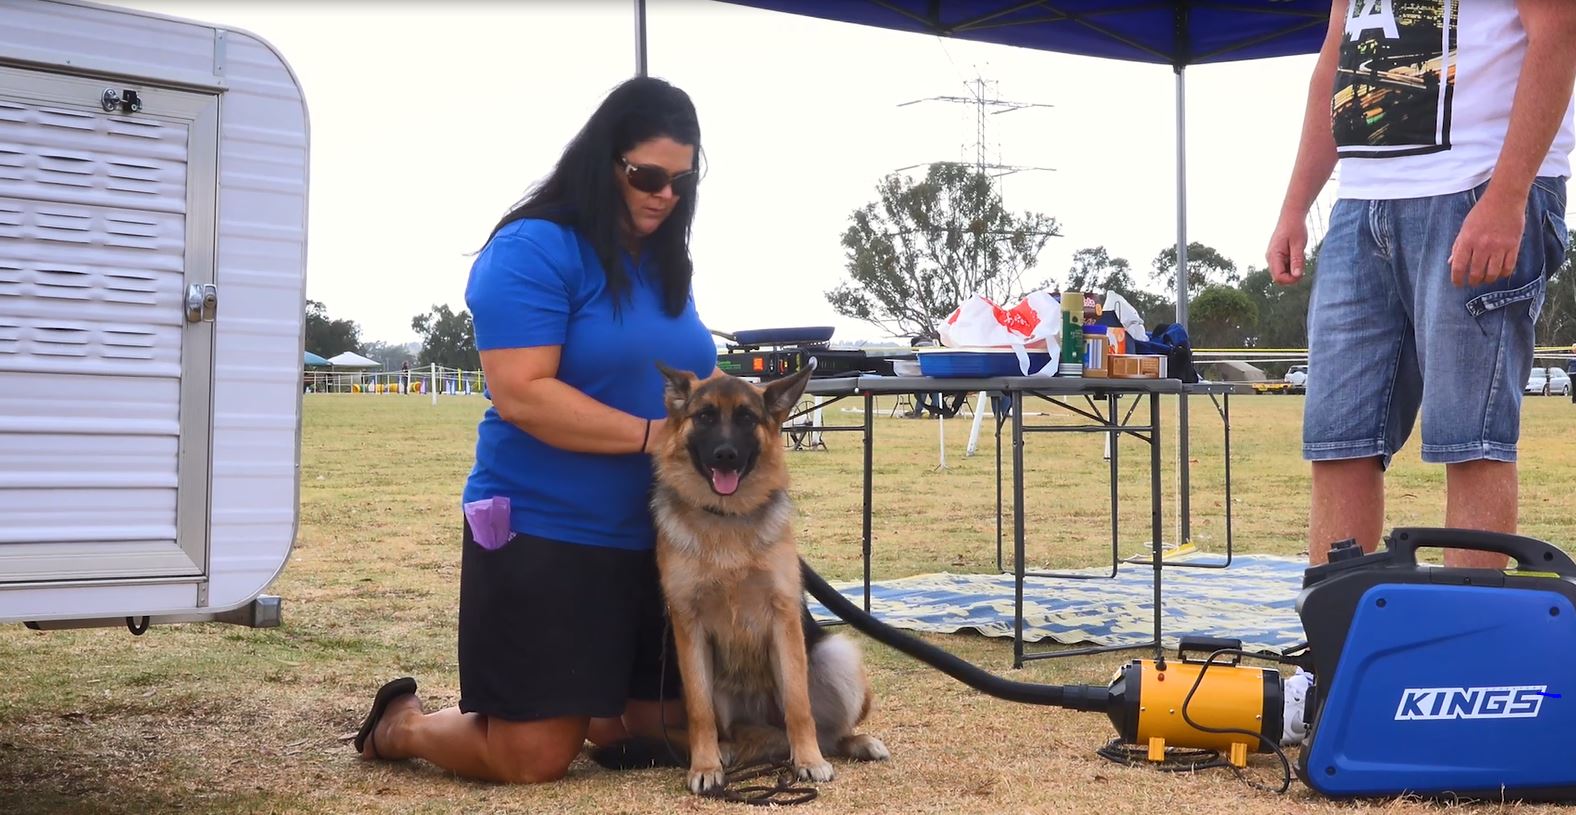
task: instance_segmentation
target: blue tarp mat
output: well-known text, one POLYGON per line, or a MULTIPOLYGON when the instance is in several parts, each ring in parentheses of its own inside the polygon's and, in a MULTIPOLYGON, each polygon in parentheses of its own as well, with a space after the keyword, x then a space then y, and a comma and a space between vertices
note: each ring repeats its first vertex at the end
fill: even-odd
MULTIPOLYGON (((1306 639, 1294 607, 1306 566, 1305 559, 1238 554, 1227 569, 1165 568, 1162 583, 1162 641, 1173 651, 1180 636, 1210 636, 1240 639, 1247 650, 1280 652, 1306 639)), ((1026 578, 1024 595, 1025 641, 1050 641, 1071 645, 1134 645, 1153 639, 1153 571, 1145 564, 1124 564, 1114 579, 1026 578)), ((877 618, 899 629, 938 633, 970 631, 992 637, 1013 637, 1014 592, 1012 575, 936 573, 872 582, 871 611, 877 618)), ((832 584, 855 604, 863 603, 862 582, 832 584)), ((811 598, 810 609, 815 618, 826 623, 837 619, 811 598)), ((1109 568, 1092 572, 1109 574, 1109 568)))

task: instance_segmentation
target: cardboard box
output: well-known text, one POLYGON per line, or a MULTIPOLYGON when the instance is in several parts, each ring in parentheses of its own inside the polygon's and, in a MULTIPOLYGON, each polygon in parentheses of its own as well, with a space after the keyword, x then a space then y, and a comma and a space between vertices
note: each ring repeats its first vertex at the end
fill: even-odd
POLYGON ((1109 374, 1110 378, 1141 379, 1166 379, 1166 357, 1159 355, 1145 355, 1113 354, 1108 356, 1109 374))

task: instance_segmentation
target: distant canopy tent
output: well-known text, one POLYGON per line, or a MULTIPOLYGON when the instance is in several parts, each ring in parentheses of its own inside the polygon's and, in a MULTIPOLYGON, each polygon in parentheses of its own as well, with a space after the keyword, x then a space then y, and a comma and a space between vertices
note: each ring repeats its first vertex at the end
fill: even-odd
MULTIPOLYGON (((1318 53, 1329 25, 1333 2, 1326 0, 718 0, 732 4, 875 27, 1038 50, 1171 66, 1175 75, 1177 237, 1176 322, 1186 327, 1188 310, 1186 234, 1185 70, 1188 66, 1318 53)), ((645 0, 634 0, 637 75, 648 75, 645 0)), ((1179 467, 1181 543, 1188 544, 1188 468, 1179 467)), ((1179 462, 1188 462, 1188 398, 1179 399, 1179 462)), ((1287 88, 1287 94, 1303 94, 1302 85, 1287 88)))
POLYGON ((350 369, 366 369, 383 367, 380 363, 350 351, 346 351, 329 359, 328 363, 334 367, 350 369))
POLYGON ((304 352, 304 367, 324 367, 330 364, 327 359, 308 351, 304 352))

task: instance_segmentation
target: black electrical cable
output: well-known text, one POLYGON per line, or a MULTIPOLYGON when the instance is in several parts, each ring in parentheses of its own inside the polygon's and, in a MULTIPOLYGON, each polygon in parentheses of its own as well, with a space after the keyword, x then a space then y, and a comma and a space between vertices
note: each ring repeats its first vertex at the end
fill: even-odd
POLYGON ((1246 657, 1261 656, 1278 662, 1296 664, 1295 660, 1275 656, 1255 655, 1239 649, 1220 649, 1212 652, 1201 668, 1181 707, 1181 711, 1184 722, 1201 732, 1244 735, 1255 738, 1268 746, 1282 763, 1282 783, 1278 789, 1273 790, 1248 778, 1234 765, 1227 763, 1240 778, 1251 786, 1280 794, 1288 790, 1293 779, 1291 763, 1276 741, 1270 739, 1261 732, 1238 728, 1216 728, 1203 726, 1192 720, 1189 714, 1189 706, 1207 671, 1214 663, 1217 656, 1224 654, 1246 657))
MULTIPOLYGON (((801 560, 804 588, 829 610, 859 631, 878 641, 930 665, 977 690, 1008 701, 1054 706, 1087 711, 1104 711, 1111 705, 1108 688, 1097 686, 1057 686, 1018 682, 995 676, 941 649, 902 633, 877 620, 848 600, 801 560)), ((1293 777, 1290 761, 1277 743, 1254 731, 1200 726, 1190 718, 1188 706, 1217 654, 1234 654, 1265 657, 1234 649, 1223 649, 1214 652, 1202 667, 1182 706, 1183 721, 1202 732, 1248 735, 1266 743, 1281 761, 1283 782, 1277 793, 1286 793, 1293 777)), ((1244 782, 1261 789, 1268 789, 1243 775, 1240 770, 1213 751, 1200 750, 1173 754, 1166 770, 1175 771, 1230 766, 1244 782)), ((1114 761, 1128 762, 1135 753, 1122 751, 1114 741, 1096 752, 1114 761)), ((1298 659, 1269 656, 1282 664, 1300 664, 1298 659)))
POLYGON ((829 610, 859 631, 884 644, 930 665, 963 683, 994 697, 1013 702, 1053 706, 1085 711, 1105 711, 1111 706, 1109 690, 1106 686, 1046 685, 1008 680, 985 671, 944 650, 891 628, 857 607, 801 561, 804 588, 829 610))
POLYGON ((1218 751, 1200 748, 1182 748, 1166 747, 1163 761, 1155 762, 1148 759, 1148 746, 1126 744, 1119 738, 1115 738, 1096 750, 1096 754, 1111 761, 1132 766, 1142 765, 1163 772, 1191 772, 1229 766, 1229 762, 1222 758, 1218 751))

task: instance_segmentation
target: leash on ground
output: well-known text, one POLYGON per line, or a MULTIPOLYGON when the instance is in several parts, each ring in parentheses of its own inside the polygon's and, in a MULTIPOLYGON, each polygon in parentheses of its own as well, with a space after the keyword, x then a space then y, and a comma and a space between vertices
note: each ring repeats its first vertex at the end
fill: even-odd
MULTIPOLYGON (((725 782, 719 787, 703 792, 704 796, 737 803, 760 806, 777 806, 802 804, 817 799, 818 791, 814 787, 797 785, 797 772, 791 764, 785 761, 764 761, 738 768, 725 768, 725 782), (774 783, 730 788, 734 783, 775 775, 774 783)), ((659 668, 659 714, 664 742, 676 767, 687 767, 688 763, 679 757, 669 734, 666 712, 665 682, 667 670, 668 649, 667 644, 671 629, 671 620, 665 620, 659 668)))
POLYGON ((702 794, 728 801, 763 806, 793 805, 806 803, 817 798, 819 792, 814 787, 797 785, 797 771, 787 762, 777 761, 758 763, 741 768, 728 770, 724 786, 702 794), (732 786, 738 782, 775 776, 773 783, 744 786, 732 786))

